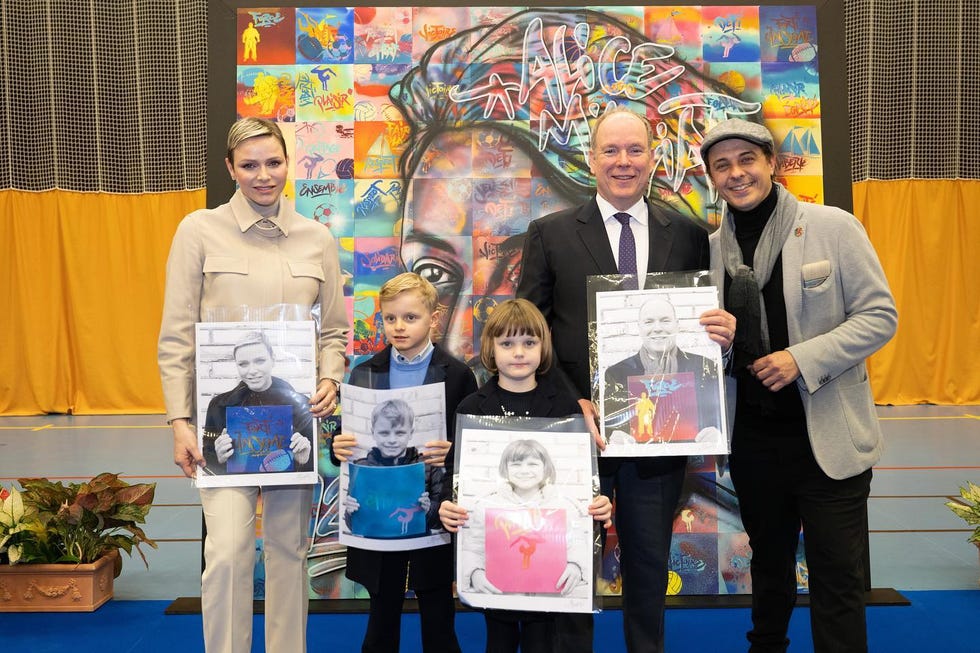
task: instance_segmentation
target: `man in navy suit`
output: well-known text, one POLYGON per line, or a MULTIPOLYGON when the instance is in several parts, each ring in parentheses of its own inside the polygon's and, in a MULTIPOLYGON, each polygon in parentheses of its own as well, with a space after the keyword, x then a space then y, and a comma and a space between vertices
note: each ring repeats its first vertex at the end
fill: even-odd
MULTIPOLYGON (((707 231, 686 217, 651 203, 644 196, 654 167, 653 134, 648 119, 625 108, 614 107, 598 118, 593 126, 589 162, 598 189, 595 198, 584 205, 548 215, 532 222, 527 231, 517 296, 529 299, 543 312, 551 328, 557 363, 574 385, 586 414, 596 416, 591 401, 586 280, 588 276, 638 272, 641 280, 646 272, 701 270, 710 267, 707 231)), ((629 653, 659 653, 663 648, 663 619, 672 523, 684 479, 686 460, 682 457, 662 458, 604 458, 598 461, 603 495, 616 497, 616 527, 620 543, 625 641, 629 653)), ((712 339, 727 352, 735 329, 734 317, 721 310, 711 310, 701 316, 701 322, 712 339)), ((568 639, 583 638, 584 633, 570 634, 568 639)), ((601 450, 605 445, 597 436, 597 444, 601 450)))

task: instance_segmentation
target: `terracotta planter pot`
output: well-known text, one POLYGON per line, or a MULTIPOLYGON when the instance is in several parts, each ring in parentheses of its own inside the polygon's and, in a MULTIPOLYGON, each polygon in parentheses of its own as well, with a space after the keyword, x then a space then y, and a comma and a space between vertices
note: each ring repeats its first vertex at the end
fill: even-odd
POLYGON ((115 561, 120 556, 115 551, 90 564, 24 564, 0 566, 0 612, 92 612, 113 596, 113 572, 115 561))

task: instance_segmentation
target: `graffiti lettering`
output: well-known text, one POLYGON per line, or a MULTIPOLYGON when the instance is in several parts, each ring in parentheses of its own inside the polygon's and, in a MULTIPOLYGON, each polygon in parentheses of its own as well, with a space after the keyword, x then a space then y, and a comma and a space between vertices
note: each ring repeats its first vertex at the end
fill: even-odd
POLYGON ((352 93, 348 92, 335 92, 322 95, 316 97, 315 102, 316 106, 322 111, 340 110, 345 106, 351 104, 351 99, 352 93))
POLYGON ((497 260, 508 259, 521 251, 521 247, 506 247, 496 243, 486 241, 477 253, 482 259, 490 261, 497 260))
POLYGON ((387 249, 360 256, 360 262, 362 266, 373 272, 379 270, 394 267, 399 263, 400 259, 394 248, 385 248, 387 249))
POLYGON ((259 28, 265 28, 272 27, 286 19, 278 12, 273 13, 256 11, 249 11, 254 27, 259 28))
POLYGON ((802 156, 780 153, 777 157, 777 167, 780 172, 789 172, 802 170, 806 167, 807 163, 806 157, 802 156))
POLYGON ((418 34, 422 39, 430 43, 434 43, 451 37, 455 35, 457 31, 455 27, 440 25, 434 25, 424 24, 419 31, 418 34))
POLYGON ((265 437, 248 435, 237 439, 236 444, 236 453, 254 456, 268 454, 268 453, 286 448, 288 445, 284 436, 265 437))
POLYGON ((334 195, 346 193, 348 187, 347 183, 341 182, 330 182, 328 183, 321 183, 305 184, 300 187, 299 196, 302 197, 314 198, 329 195, 334 195))
POLYGON ((365 215, 374 211, 381 201, 383 197, 390 197, 397 198, 400 194, 401 190, 401 186, 400 182, 394 181, 388 183, 388 189, 384 190, 381 186, 383 180, 376 180, 371 185, 361 196, 358 200, 356 212, 361 215, 365 215))

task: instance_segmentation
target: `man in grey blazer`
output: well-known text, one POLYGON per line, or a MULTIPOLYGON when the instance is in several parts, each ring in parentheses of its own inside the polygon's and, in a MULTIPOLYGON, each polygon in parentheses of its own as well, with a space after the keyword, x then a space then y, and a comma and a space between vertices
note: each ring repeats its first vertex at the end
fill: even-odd
POLYGON ((712 265, 718 275, 725 274, 723 304, 739 320, 731 361, 737 389, 730 470, 752 551, 753 625, 747 635, 752 653, 783 652, 788 647, 787 629, 796 598, 795 553, 802 524, 809 577, 812 634, 815 652, 867 652, 864 562, 871 469, 881 455, 881 437, 864 360, 888 342, 896 330, 897 311, 884 274, 867 234, 854 216, 836 208, 800 202, 774 180, 775 162, 772 134, 762 125, 732 118, 708 130, 700 150, 713 184, 726 205, 721 226, 710 238, 712 265))
MULTIPOLYGON (((597 414, 591 402, 587 298, 587 276, 625 273, 623 264, 632 265, 631 273, 700 270, 709 266, 707 231, 688 218, 654 204, 645 197, 654 165, 652 128, 646 117, 618 106, 601 115, 592 127, 589 166, 596 180, 597 194, 589 203, 535 219, 528 229, 517 296, 528 299, 541 310, 551 328, 557 367, 567 375, 587 416, 597 414), (623 237, 632 242, 633 251, 624 257, 623 237)), ((663 650, 663 619, 672 523, 684 480, 686 458, 603 458, 598 463, 603 495, 616 498, 616 528, 619 539, 626 649, 629 653, 658 653, 663 650)), ((567 653, 592 650, 591 620, 566 619, 559 626, 557 649, 567 653)), ((729 313, 716 309, 700 316, 708 335, 727 350, 736 324, 729 313)))

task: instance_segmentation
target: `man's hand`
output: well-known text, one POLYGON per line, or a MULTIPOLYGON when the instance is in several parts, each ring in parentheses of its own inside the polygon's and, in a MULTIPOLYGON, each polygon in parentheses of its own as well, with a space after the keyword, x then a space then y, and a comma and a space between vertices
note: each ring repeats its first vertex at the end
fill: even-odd
POLYGON ((595 406, 590 400, 582 398, 577 401, 583 413, 587 425, 596 443, 598 451, 604 451, 606 447, 606 443, 601 436, 598 425, 598 412, 595 406))
POLYGON ((736 327, 736 320, 735 316, 721 309, 711 309, 701 314, 699 321, 711 339, 720 345, 722 352, 727 352, 731 346, 733 341, 736 327))
POLYGON ((306 464, 310 458, 312 446, 310 440, 306 437, 295 431, 291 438, 289 447, 292 453, 294 461, 298 466, 306 464))
POLYGON ((339 461, 344 462, 348 460, 352 455, 357 443, 356 437, 353 434, 341 433, 334 436, 332 440, 332 450, 333 454, 339 461))
POLYGON ((333 413, 337 405, 337 398, 339 387, 337 383, 330 379, 321 379, 318 384, 316 391, 310 399, 311 411, 314 417, 321 418, 325 417, 333 413))
POLYGON ((754 376, 767 388, 773 392, 777 392, 796 380, 800 375, 800 370, 792 355, 787 350, 781 350, 758 359, 748 366, 750 373, 754 376))
POLYGON ((445 459, 452 445, 451 441, 439 440, 437 441, 430 441, 425 443, 423 451, 423 462, 434 466, 441 467, 445 467, 445 459))
POLYGON ((205 460, 198 446, 196 433, 188 419, 181 418, 171 421, 174 440, 174 463, 181 469, 187 478, 196 478, 197 468, 205 466, 205 460))

